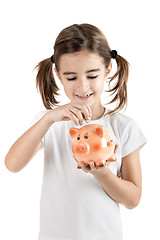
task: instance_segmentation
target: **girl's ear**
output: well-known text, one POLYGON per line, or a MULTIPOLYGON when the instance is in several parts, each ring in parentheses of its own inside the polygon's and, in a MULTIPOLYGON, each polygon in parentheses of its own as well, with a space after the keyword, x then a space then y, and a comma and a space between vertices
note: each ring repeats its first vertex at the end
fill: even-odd
POLYGON ((61 82, 61 79, 58 72, 56 68, 54 68, 54 70, 56 74, 56 75, 61 82))
POLYGON ((108 76, 112 69, 112 64, 111 62, 107 70, 106 71, 105 77, 109 78, 108 77, 108 76))

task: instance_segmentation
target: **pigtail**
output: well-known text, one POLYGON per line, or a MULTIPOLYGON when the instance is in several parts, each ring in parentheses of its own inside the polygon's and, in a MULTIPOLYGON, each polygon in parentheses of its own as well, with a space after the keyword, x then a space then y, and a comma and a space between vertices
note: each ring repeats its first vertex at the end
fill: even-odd
POLYGON ((118 102, 117 107, 113 110, 110 111, 106 114, 113 114, 121 110, 122 108, 127 107, 127 86, 129 71, 129 64, 124 58, 119 55, 117 55, 115 59, 117 63, 117 72, 110 78, 109 83, 109 90, 106 92, 110 92, 111 94, 110 96, 114 95, 113 99, 108 103, 110 104, 116 102, 118 102), (117 80, 115 84, 111 89, 110 86, 113 80, 116 79, 117 77, 117 80))
POLYGON ((43 103, 47 110, 48 109, 52 109, 52 106, 57 104, 60 103, 56 100, 55 95, 57 96, 60 94, 56 91, 59 91, 59 89, 54 78, 54 76, 52 70, 52 65, 51 58, 48 58, 44 60, 38 63, 38 64, 35 68, 39 69, 38 70, 36 78, 36 86, 39 91, 42 98, 43 103))

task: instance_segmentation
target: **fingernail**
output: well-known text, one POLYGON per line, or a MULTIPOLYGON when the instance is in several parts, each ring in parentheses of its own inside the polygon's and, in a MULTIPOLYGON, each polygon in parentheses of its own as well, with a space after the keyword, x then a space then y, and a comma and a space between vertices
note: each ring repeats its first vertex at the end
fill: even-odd
POLYGON ((94 166, 94 163, 92 162, 89 164, 92 166, 94 166))
POLYGON ((84 120, 88 123, 92 120, 91 119, 89 116, 88 119, 84 120))

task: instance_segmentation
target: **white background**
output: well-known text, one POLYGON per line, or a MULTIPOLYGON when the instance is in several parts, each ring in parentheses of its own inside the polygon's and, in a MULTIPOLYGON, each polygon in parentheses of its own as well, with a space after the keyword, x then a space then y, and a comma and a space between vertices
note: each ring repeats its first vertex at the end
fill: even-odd
POLYGON ((55 39, 61 30, 66 27, 75 23, 89 23, 97 26, 104 32, 111 48, 117 50, 119 54, 126 58, 129 62, 131 66, 128 87, 129 102, 128 107, 125 113, 134 119, 138 124, 147 137, 148 141, 147 145, 141 150, 141 160, 143 175, 143 192, 140 204, 137 208, 130 210, 121 207, 121 212, 123 224, 124 240, 156 239, 160 239, 159 226, 160 204, 159 184, 160 180, 159 175, 160 162, 159 151, 160 118, 159 109, 159 86, 160 43, 159 24, 160 20, 159 13, 159 0, 146 1, 140 0, 129 1, 125 0, 100 1, 75 1, 71 0, 57 1, 33 1, 7 0, 0 3, 0 22, 1 26, 0 51, 0 107, 1 111, 0 126, 0 239, 6 240, 33 240, 37 239, 39 228, 39 204, 42 180, 43 162, 43 151, 40 151, 24 169, 18 173, 11 173, 5 168, 4 161, 5 156, 13 143, 27 128, 30 122, 38 112, 44 109, 41 99, 37 92, 35 84, 35 73, 33 70, 37 63, 53 54, 53 47, 55 39))

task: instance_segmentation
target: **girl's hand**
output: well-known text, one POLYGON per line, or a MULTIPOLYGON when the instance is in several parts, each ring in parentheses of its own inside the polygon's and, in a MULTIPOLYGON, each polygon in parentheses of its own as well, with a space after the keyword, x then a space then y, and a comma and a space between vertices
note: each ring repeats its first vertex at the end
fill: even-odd
POLYGON ((87 120, 91 119, 92 115, 90 107, 86 105, 81 105, 71 102, 62 106, 60 106, 48 112, 47 114, 50 114, 47 116, 49 116, 52 123, 60 121, 67 121, 71 120, 78 126, 79 124, 82 125, 84 119, 87 120))
POLYGON ((81 165, 81 169, 86 173, 91 173, 92 175, 103 176, 105 173, 106 175, 107 169, 108 171, 108 167, 110 163, 111 162, 106 162, 105 166, 101 167, 96 167, 93 161, 90 161, 89 163, 89 167, 87 164, 87 166, 83 163, 79 164, 81 165))

